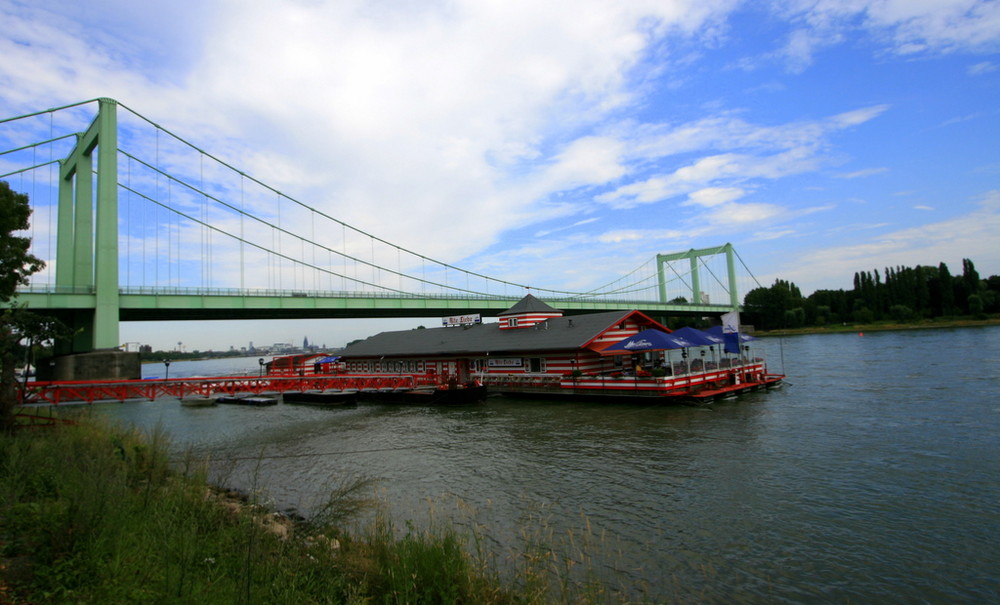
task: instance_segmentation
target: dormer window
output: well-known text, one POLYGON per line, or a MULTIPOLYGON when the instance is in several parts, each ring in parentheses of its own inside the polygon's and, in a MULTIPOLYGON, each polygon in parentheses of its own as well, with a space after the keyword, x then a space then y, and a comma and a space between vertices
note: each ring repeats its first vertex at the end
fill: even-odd
POLYGON ((562 311, 555 309, 531 295, 528 294, 510 309, 500 314, 501 322, 500 326, 501 330, 531 328, 550 319, 557 318, 563 315, 562 311))

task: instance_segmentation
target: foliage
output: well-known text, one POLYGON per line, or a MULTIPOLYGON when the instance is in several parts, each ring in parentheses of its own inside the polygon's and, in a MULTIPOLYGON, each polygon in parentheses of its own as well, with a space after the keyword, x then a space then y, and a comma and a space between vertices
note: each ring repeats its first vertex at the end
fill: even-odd
POLYGON ((24 353, 31 350, 34 344, 68 335, 68 331, 56 320, 30 312, 15 303, 17 287, 28 283, 28 277, 46 266, 42 260, 29 253, 30 238, 16 234, 29 228, 30 208, 27 195, 14 192, 5 181, 0 181, 0 303, 6 303, 6 308, 0 314, 0 432, 12 428, 13 409, 17 402, 16 365, 26 357, 24 353))
POLYGON ((322 513, 309 521, 294 522, 259 505, 259 495, 238 498, 207 485, 206 463, 189 455, 170 461, 168 437, 158 429, 147 434, 102 423, 80 414, 75 424, 0 435, 0 563, 0 603, 491 603, 610 602, 612 597, 581 562, 590 559, 586 549, 603 547, 591 532, 570 535, 568 547, 543 527, 541 533, 526 537, 525 553, 513 553, 515 567, 497 563, 483 547, 489 539, 473 531, 463 535, 448 524, 433 523, 425 531, 408 524, 402 531, 380 514, 352 534, 332 524, 359 512, 358 490, 370 485, 364 482, 335 489, 322 513), (502 566, 514 573, 515 588, 504 587, 496 570, 502 566))
POLYGON ((753 324, 757 329, 767 330, 832 325, 845 322, 869 323, 890 319, 901 322, 961 315, 984 319, 991 313, 1000 312, 1000 276, 981 279, 971 259, 963 259, 963 274, 952 276, 945 262, 937 266, 887 267, 882 270, 855 272, 852 290, 819 290, 805 298, 793 283, 778 279, 770 288, 759 287, 748 292, 744 300, 743 322, 753 324))
POLYGON ((14 192, 5 181, 0 181, 0 302, 8 302, 15 296, 17 287, 28 283, 27 278, 44 267, 44 261, 29 253, 30 238, 16 235, 16 232, 26 230, 29 226, 30 208, 27 195, 14 192))

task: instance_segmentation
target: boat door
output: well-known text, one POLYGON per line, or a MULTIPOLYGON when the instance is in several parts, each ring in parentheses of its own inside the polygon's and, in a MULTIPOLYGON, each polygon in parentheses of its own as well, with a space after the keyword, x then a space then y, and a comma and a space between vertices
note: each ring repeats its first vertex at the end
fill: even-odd
POLYGON ((457 376, 459 383, 463 384, 468 382, 471 380, 470 359, 460 359, 456 361, 457 371, 457 376))

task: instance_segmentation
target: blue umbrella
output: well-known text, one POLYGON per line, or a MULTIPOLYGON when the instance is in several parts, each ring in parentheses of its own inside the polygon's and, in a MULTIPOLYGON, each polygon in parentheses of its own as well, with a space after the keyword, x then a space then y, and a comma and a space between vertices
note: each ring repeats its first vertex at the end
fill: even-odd
POLYGON ((612 345, 600 352, 604 354, 629 353, 684 348, 698 346, 687 339, 655 329, 647 329, 612 345))
POLYGON ((671 334, 685 339, 695 344, 689 346, 710 346, 723 343, 724 341, 722 337, 717 337, 691 327, 682 327, 671 334))

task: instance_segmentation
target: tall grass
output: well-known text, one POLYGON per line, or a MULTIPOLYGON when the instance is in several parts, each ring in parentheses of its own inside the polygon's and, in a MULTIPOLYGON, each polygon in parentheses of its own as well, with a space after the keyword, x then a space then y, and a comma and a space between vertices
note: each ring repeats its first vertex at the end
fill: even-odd
POLYGON ((587 564, 584 546, 593 536, 570 536, 570 555, 559 555, 545 531, 525 536, 525 552, 514 554, 516 578, 500 572, 512 566, 497 561, 477 527, 459 532, 450 522, 436 522, 426 529, 396 526, 383 512, 376 512, 365 525, 349 533, 342 528, 349 518, 374 506, 362 493, 371 486, 364 480, 333 486, 328 501, 312 519, 294 523, 269 511, 253 495, 237 500, 208 486, 205 462, 188 457, 170 462, 168 438, 160 429, 144 434, 90 419, 73 426, 48 427, 0 437, 0 603, 444 603, 591 603, 618 600, 585 574, 581 583, 577 572, 587 564))

